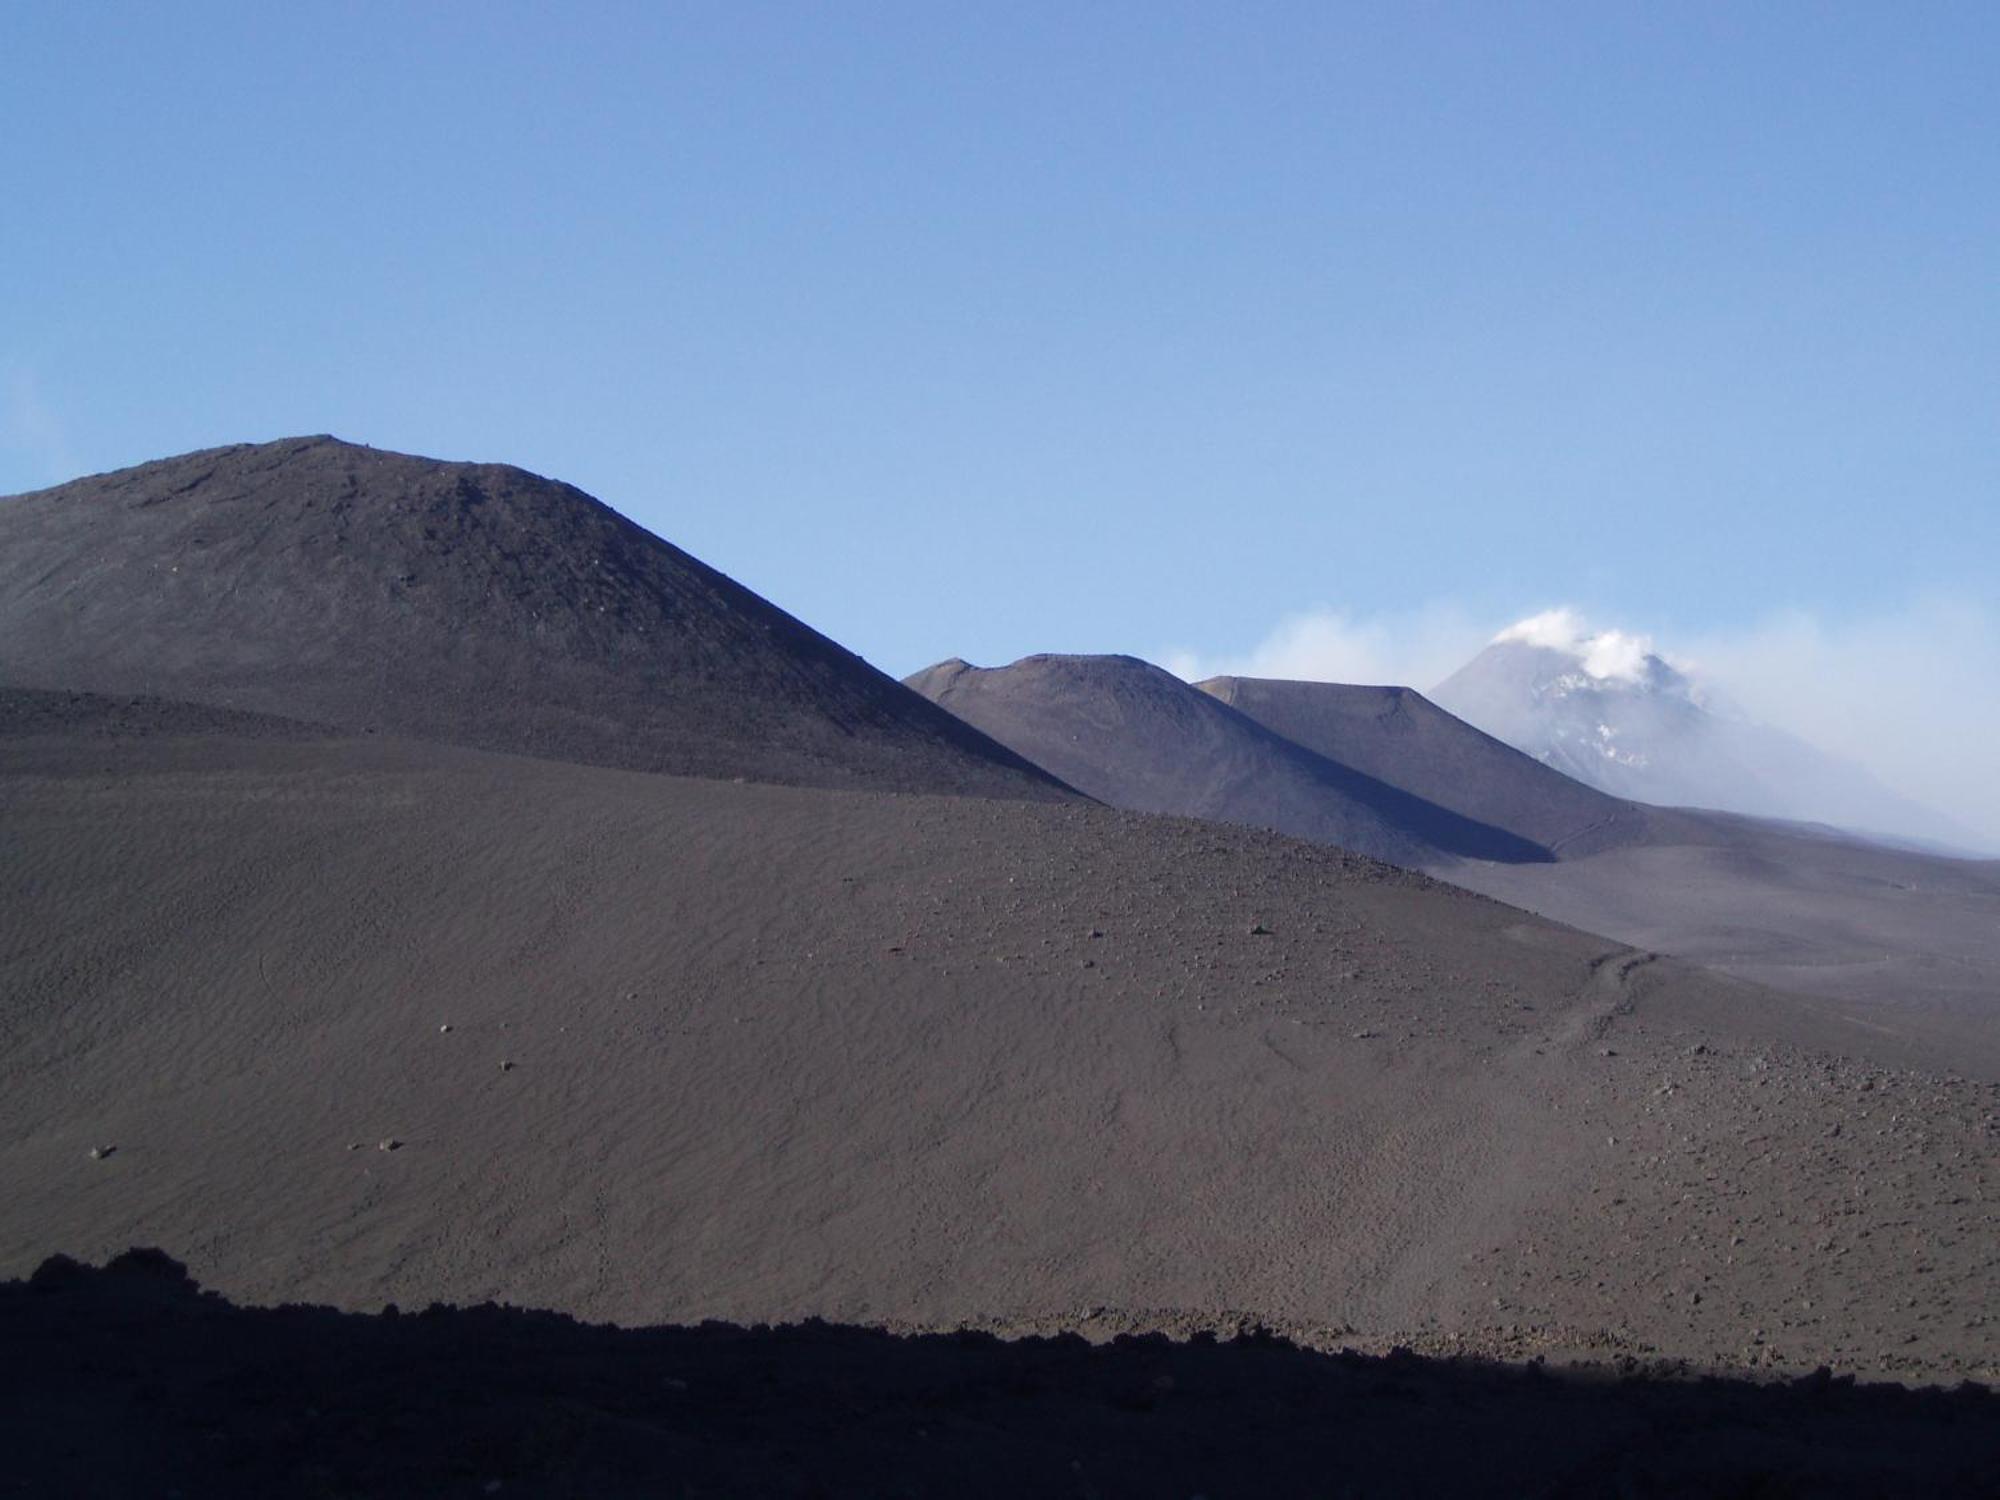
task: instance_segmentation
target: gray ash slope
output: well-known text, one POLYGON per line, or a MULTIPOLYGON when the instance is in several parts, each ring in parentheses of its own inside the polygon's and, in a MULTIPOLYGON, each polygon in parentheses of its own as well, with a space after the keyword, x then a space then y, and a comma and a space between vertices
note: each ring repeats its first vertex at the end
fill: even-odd
POLYGON ((1130 656, 1030 655, 1004 668, 981 669, 954 658, 906 678, 907 685, 1080 790, 1115 807, 1266 827, 1408 866, 1459 857, 1506 862, 1546 861, 1552 856, 1536 841, 1438 804, 1283 737, 1161 669, 1130 656))
POLYGON ((1586 785, 1486 735, 1405 688, 1219 678, 1195 688, 1134 659, 1048 656, 985 672, 951 660, 909 679, 912 685, 1084 791, 1116 806, 1267 827, 1382 857, 1610 938, 1700 962, 1765 985, 1867 1005, 1872 1023, 1913 1046, 1978 1045, 2000 998, 2000 866, 1889 847, 1828 827, 1627 801, 1586 785))
POLYGON ((253 720, 72 700, 0 749, 0 1157, 0 1278, 26 1275, 57 1251, 93 1261, 154 1243, 232 1299, 371 1307, 496 1299, 623 1323, 803 1319, 1020 1332, 1231 1329, 1260 1320, 1316 1342, 1496 1355, 1665 1356, 1711 1364, 1992 1380, 1998 1374, 1994 1047, 1949 1059, 1973 1084, 1838 1007, 1771 994, 1564 929, 1411 872, 1260 831, 1068 803, 879 794, 648 775, 371 735, 319 740, 253 720))
POLYGON ((1195 685, 1284 738, 1469 818, 1507 830, 1567 858, 1655 838, 1685 823, 1678 815, 1608 795, 1530 757, 1447 712, 1410 688, 1223 676, 1195 685))
POLYGON ((1453 882, 1608 937, 1711 965, 1762 984, 1869 1004, 1874 1023, 1890 1034, 1960 1044, 1979 1042, 2000 999, 2000 866, 1890 847, 1830 828, 1699 809, 1655 807, 1614 797, 1510 748, 1406 689, 1219 677, 1200 685, 1276 732, 1463 813, 1544 843, 1558 854, 1560 863, 1434 862, 1427 867, 1453 882))
POLYGON ((1447 873, 1452 881, 1514 905, 1626 942, 1674 954, 1761 984, 1844 1000, 1887 1035, 1975 1048, 1989 1042, 2000 1007, 2000 863, 1955 859, 1876 844, 1833 830, 1718 813, 1686 814, 1692 837, 1609 849, 1558 865, 1534 867, 1463 863, 1447 873))
POLYGON ((172 698, 237 710, 632 769, 805 784, 1045 798, 1070 795, 1041 772, 733 581, 574 488, 509 466, 438 462, 315 437, 207 450, 0 501, 0 685, 172 698))

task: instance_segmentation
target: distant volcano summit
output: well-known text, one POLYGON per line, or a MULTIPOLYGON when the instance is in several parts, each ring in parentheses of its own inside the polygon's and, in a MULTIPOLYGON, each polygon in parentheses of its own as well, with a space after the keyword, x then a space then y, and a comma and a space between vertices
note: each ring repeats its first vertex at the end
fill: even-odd
POLYGON ((1759 812, 1734 801, 1713 802, 1712 766, 1689 763, 1702 759, 1718 724, 1689 677, 1652 650, 1650 640, 1613 631, 1590 635, 1572 612, 1557 609, 1502 630, 1478 657, 1437 687, 1432 696, 1446 709, 1566 774, 1619 795, 1655 802, 1687 802, 1759 812))
POLYGON ((1571 777, 1623 798, 1656 804, 1698 807, 1829 824, 1866 832, 1958 844, 1968 837, 1945 818, 1894 794, 1863 770, 1776 729, 1755 723, 1712 698, 1696 676, 1655 650, 1650 638, 1613 630, 1592 633, 1575 612, 1560 608, 1522 621, 1499 633, 1478 656, 1435 688, 1430 697, 1450 712, 1571 777))

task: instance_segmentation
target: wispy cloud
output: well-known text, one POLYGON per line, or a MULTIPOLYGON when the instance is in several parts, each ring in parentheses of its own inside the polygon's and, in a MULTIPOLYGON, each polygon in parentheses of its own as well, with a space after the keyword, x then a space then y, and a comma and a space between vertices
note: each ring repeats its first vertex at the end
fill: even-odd
POLYGON ((1966 598, 1931 597, 1898 608, 1832 623, 1805 611, 1776 614, 1745 630, 1716 632, 1691 638, 1684 647, 1695 671, 1719 684, 1747 713, 1866 766, 1890 787, 1969 826, 2000 847, 2000 610, 1966 598))
POLYGON ((1976 599, 1932 596, 1889 609, 1835 621, 1810 612, 1779 612, 1747 625, 1668 639, 1604 628, 1593 635, 1573 610, 1524 611, 1516 620, 1481 618, 1446 602, 1412 612, 1369 616, 1328 607, 1284 617, 1251 651, 1232 655, 1182 650, 1166 653, 1163 664, 1188 680, 1225 673, 1332 681, 1406 684, 1427 691, 1503 632, 1545 635, 1560 630, 1585 641, 1657 650, 1741 712, 1866 767, 1891 789, 1945 814, 2000 848, 2000 609, 1976 599))
POLYGON ((0 447, 11 459, 8 468, 28 476, 28 483, 52 483, 73 477, 77 471, 65 426, 44 395, 39 381, 32 370, 18 363, 0 367, 0 447))
POLYGON ((1494 633, 1494 624, 1478 620, 1456 605, 1437 603, 1408 612, 1371 616, 1321 606, 1286 617, 1257 645, 1246 653, 1212 654, 1183 649, 1166 652, 1162 665, 1188 681, 1224 675, 1378 684, 1402 684, 1427 688, 1467 661, 1494 633))

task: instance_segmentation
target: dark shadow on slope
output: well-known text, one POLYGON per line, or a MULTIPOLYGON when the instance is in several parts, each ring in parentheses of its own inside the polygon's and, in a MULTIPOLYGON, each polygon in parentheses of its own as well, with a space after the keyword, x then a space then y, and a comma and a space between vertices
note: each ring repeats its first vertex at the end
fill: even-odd
POLYGON ((1286 739, 1446 809, 1525 838, 1565 859, 1634 842, 1655 842, 1672 828, 1672 814, 1612 797, 1566 775, 1463 722, 1409 688, 1223 676, 1194 685, 1286 739))
POLYGON ((27 1495, 1071 1496, 1724 1495, 1989 1495, 2000 1456, 2000 1400, 1983 1388, 1925 1392, 1815 1378, 1784 1385, 1637 1375, 1588 1377, 1406 1356, 1320 1355, 1268 1336, 1176 1343, 1155 1335, 1093 1346, 1076 1337, 1003 1341, 982 1334, 906 1337, 836 1325, 622 1329, 583 1325, 561 1315, 488 1307, 373 1316, 306 1308, 246 1310, 200 1290, 160 1251, 133 1251, 99 1272, 53 1258, 30 1281, 0 1285, 0 1408, 9 1418, 0 1492, 27 1495))
MULTIPOLYGON (((1510 864, 1539 864, 1555 862, 1556 855, 1544 846, 1518 834, 1454 811, 1354 768, 1309 752, 1324 783, 1339 788, 1347 797, 1378 812, 1387 822, 1416 834, 1444 855, 1510 864)), ((1271 732, 1246 717, 1246 722, 1263 735, 1271 732)))
POLYGON ((1073 788, 1115 807, 1262 827, 1404 865, 1422 866, 1444 858, 1516 863, 1550 863, 1556 856, 1531 838, 1475 819, 1284 737, 1221 699, 1137 658, 1119 655, 1081 656, 1044 653, 998 668, 978 668, 954 657, 904 680, 922 695, 1073 788))

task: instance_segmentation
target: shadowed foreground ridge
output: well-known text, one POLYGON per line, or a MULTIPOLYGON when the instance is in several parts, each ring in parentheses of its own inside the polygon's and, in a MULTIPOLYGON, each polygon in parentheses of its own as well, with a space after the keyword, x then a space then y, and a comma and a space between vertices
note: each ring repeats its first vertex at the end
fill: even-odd
POLYGON ((0 501, 0 686, 141 695, 628 769, 801 784, 1045 798, 1065 795, 1049 777, 735 582, 572 487, 505 465, 436 462, 318 437, 205 450, 0 501))
POLYGON ((1406 1355, 1319 1354, 1267 1335, 1176 1342, 1157 1335, 1094 1345, 1076 1336, 1004 1340, 978 1333, 911 1336, 827 1323, 622 1329, 493 1305, 374 1316, 299 1306, 253 1311, 203 1292, 161 1251, 131 1250, 100 1271, 55 1256, 28 1281, 0 1284, 0 1397, 16 1429, 0 1490, 18 1494, 382 1495, 1208 1495, 1779 1495, 1988 1494, 2000 1451, 2000 1403, 1984 1387, 1914 1391, 1813 1376, 1782 1385, 1633 1373, 1568 1374, 1406 1355))

